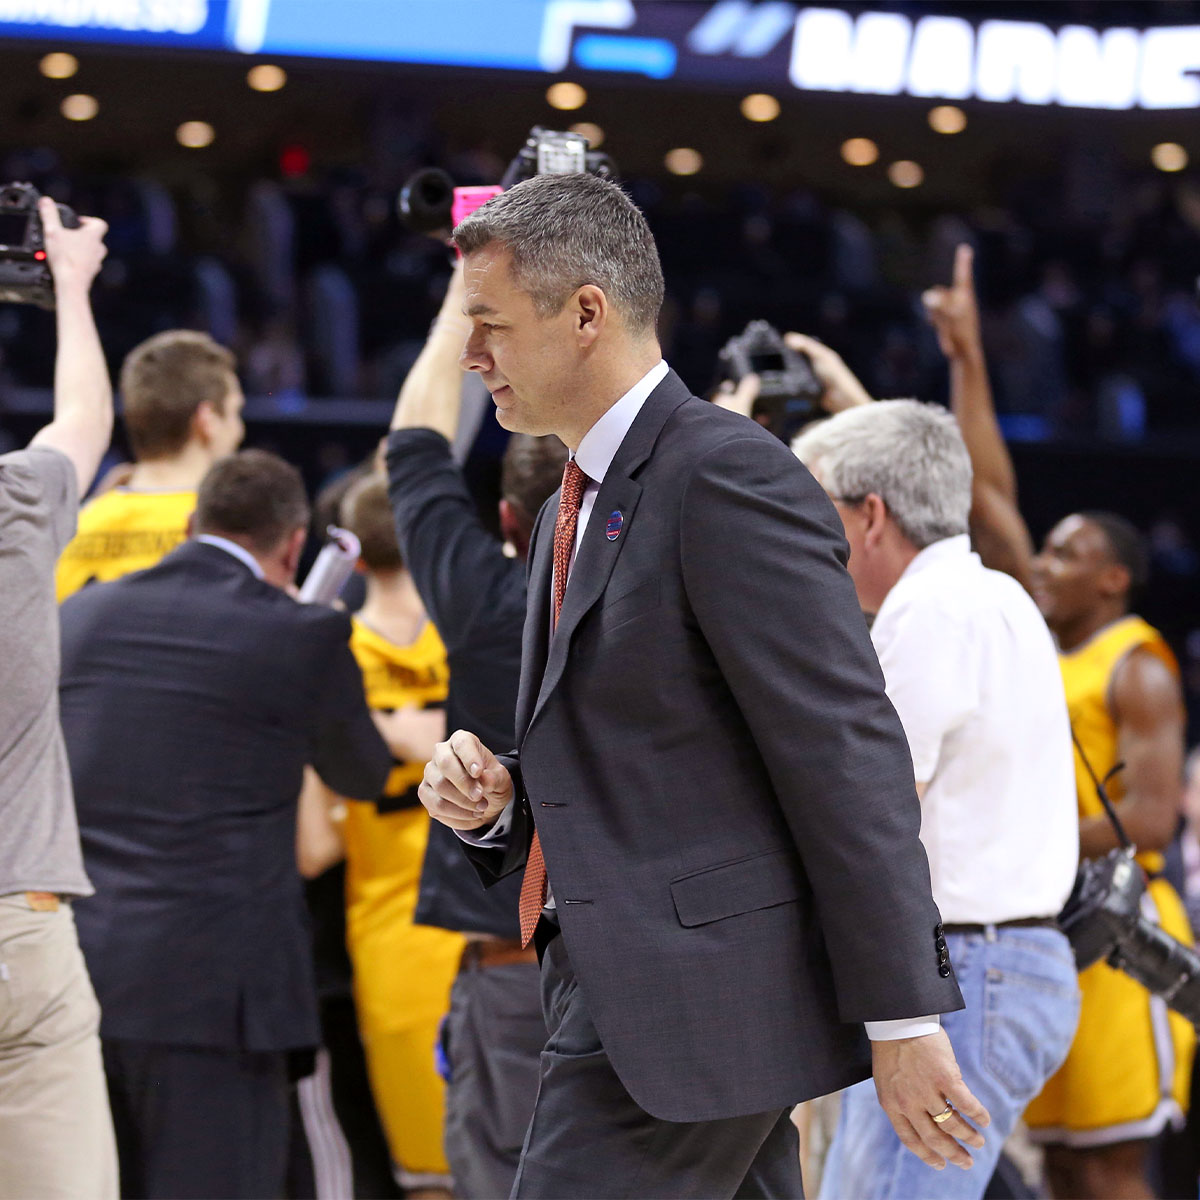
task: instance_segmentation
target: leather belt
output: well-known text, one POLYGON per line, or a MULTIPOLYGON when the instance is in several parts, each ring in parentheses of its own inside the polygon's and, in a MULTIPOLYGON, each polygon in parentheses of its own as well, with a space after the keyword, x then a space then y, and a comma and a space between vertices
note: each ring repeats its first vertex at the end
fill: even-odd
POLYGON ((537 963, 537 953, 533 946, 523 949, 518 940, 494 939, 477 939, 468 942, 464 949, 460 965, 460 970, 526 963, 537 963))
POLYGON ((966 924, 944 923, 943 928, 946 934, 983 934, 990 928, 998 929, 1015 928, 1058 928, 1057 918, 1052 917, 1029 917, 985 924, 966 924))

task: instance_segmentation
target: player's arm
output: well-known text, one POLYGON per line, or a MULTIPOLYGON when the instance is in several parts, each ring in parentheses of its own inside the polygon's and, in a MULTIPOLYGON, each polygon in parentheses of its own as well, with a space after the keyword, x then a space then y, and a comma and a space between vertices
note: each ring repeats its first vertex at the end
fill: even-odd
POLYGON ((969 452, 973 470, 971 526, 976 546, 985 565, 1008 573, 1029 588, 1033 543, 1018 507, 1015 470, 997 421, 984 353, 973 276, 973 251, 965 243, 957 248, 952 286, 927 289, 922 299, 949 365, 951 405, 969 452))
POLYGON ((113 400, 111 384, 89 301, 89 290, 106 254, 103 239, 108 226, 99 219, 82 217, 79 229, 64 229, 55 203, 46 197, 39 200, 39 214, 43 225, 46 256, 55 284, 57 340, 54 386, 54 417, 34 438, 31 445, 50 447, 63 453, 74 465, 81 497, 87 491, 110 441, 113 427, 113 400))
POLYGON ((401 388, 390 429, 430 428, 452 442, 458 429, 461 406, 462 371, 459 365, 459 357, 472 325, 462 312, 465 294, 462 264, 460 260, 455 266, 440 311, 431 328, 424 346, 401 388))
POLYGON ((325 785, 311 767, 306 767, 298 805, 296 849, 298 871, 305 878, 314 878, 344 858, 345 850, 342 823, 345 813, 345 801, 325 785))
MULTIPOLYGON (((1135 650, 1119 665, 1113 677, 1110 699, 1118 730, 1119 757, 1124 763, 1125 795, 1116 810, 1129 837, 1140 850, 1163 850, 1175 833, 1182 801, 1182 762, 1184 738, 1184 712, 1178 679, 1160 659, 1146 650, 1135 650)), ((1083 819, 1080 826, 1081 854, 1085 857, 1099 857, 1117 845, 1116 833, 1104 814, 1083 819)))
POLYGON ((372 710, 372 719, 395 759, 401 762, 423 764, 430 760, 438 743, 447 739, 446 711, 441 707, 419 708, 413 703, 390 711, 372 710))

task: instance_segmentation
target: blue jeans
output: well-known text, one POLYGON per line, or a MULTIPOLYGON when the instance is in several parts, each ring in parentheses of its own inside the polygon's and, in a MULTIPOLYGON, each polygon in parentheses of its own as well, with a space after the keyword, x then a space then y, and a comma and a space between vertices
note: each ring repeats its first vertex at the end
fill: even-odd
POLYGON ((876 1097, 873 1081, 867 1080, 843 1092, 839 1123, 825 1166, 818 1200, 977 1200, 983 1194, 1005 1142, 1025 1108, 1065 1058, 1077 1026, 1080 1002, 1074 960, 1067 938, 1056 930, 1038 927, 1008 927, 977 934, 947 934, 947 941, 966 1008, 941 1018, 966 1084, 992 1116, 982 1151, 971 1150, 975 1165, 967 1172, 949 1164, 942 1172, 929 1167, 901 1144, 876 1097))

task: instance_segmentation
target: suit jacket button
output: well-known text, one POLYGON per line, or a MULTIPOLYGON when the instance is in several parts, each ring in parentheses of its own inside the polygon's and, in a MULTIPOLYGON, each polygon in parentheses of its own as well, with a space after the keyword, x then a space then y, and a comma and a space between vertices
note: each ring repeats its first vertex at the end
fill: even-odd
POLYGON ((935 948, 940 952, 946 950, 947 944, 944 937, 938 937, 935 943, 935 948))
POLYGON ((944 928, 943 924, 939 923, 935 926, 935 938, 941 938, 944 934, 944 928))
POLYGON ((944 965, 948 964, 950 956, 947 950, 943 948, 938 955, 938 961, 940 965, 944 965))
POLYGON ((952 972, 948 965, 942 964, 939 968, 938 972, 941 977, 948 978, 952 972))

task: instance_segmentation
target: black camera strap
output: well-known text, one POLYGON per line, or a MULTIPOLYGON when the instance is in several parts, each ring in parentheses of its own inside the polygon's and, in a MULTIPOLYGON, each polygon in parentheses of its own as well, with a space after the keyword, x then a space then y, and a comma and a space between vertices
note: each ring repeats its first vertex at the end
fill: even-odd
POLYGON ((1108 794, 1104 785, 1126 766, 1123 762, 1118 762, 1102 780, 1096 774, 1080 742, 1072 725, 1070 725, 1072 741, 1091 780, 1107 816, 1114 828, 1119 842, 1123 849, 1130 850, 1134 848, 1125 831, 1114 804, 1108 794))

